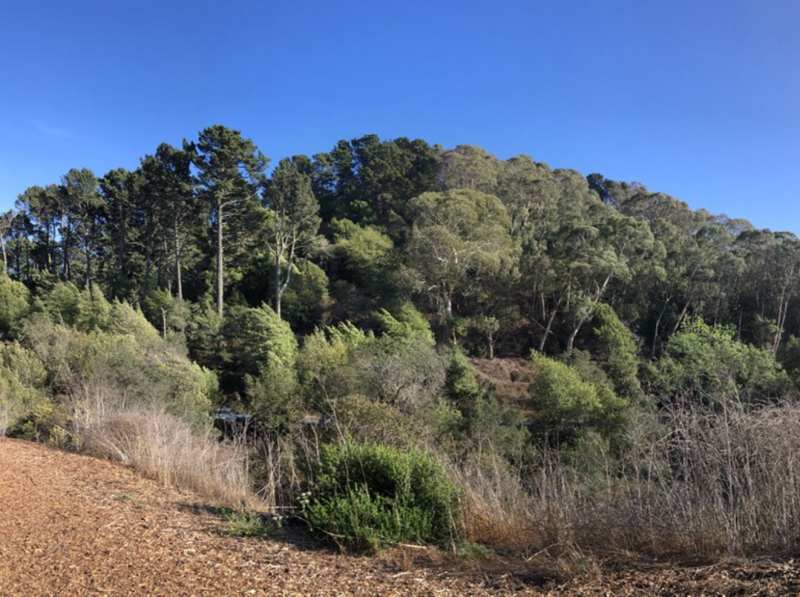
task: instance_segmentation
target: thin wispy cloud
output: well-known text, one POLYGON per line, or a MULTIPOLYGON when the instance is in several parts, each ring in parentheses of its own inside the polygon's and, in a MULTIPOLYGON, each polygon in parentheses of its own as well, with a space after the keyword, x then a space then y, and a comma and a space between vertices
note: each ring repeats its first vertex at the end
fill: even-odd
POLYGON ((43 135, 53 138, 74 138, 74 134, 65 129, 51 126, 50 125, 38 120, 32 120, 33 124, 36 130, 43 135))

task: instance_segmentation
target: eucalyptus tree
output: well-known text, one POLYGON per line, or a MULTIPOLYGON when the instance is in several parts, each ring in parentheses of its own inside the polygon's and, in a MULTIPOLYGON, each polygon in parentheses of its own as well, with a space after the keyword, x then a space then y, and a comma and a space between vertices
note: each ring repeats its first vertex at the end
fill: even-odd
POLYGON ((295 260, 299 253, 316 235, 320 226, 319 205, 313 193, 309 176, 298 169, 291 159, 282 159, 267 183, 264 197, 266 205, 270 209, 271 226, 267 236, 267 244, 274 257, 274 312, 281 318, 281 301, 283 294, 290 282, 295 260))
MULTIPOLYGON (((216 277, 216 309, 219 316, 223 314, 224 304, 226 249, 226 229, 233 221, 246 228, 253 224, 258 224, 261 217, 257 209, 258 194, 266 178, 265 172, 268 161, 251 140, 242 137, 240 132, 220 125, 215 125, 200 131, 195 164, 199 171, 200 192, 209 205, 212 227, 215 239, 216 277)), ((247 251, 245 233, 250 231, 243 229, 243 237, 237 240, 239 253, 247 251)))
POLYGON ((542 239, 548 228, 548 223, 552 221, 559 194, 559 186, 547 164, 536 163, 528 155, 520 155, 503 163, 498 176, 498 196, 503 202, 507 209, 512 222, 511 232, 521 242, 542 239))
POLYGON ((605 213, 597 218, 595 225, 584 228, 575 237, 574 258, 569 268, 575 284, 569 307, 570 311, 571 330, 567 339, 566 352, 572 353, 577 335, 584 324, 592 317, 599 302, 604 297, 613 281, 631 282, 641 270, 649 265, 655 245, 654 238, 647 223, 630 217, 624 216, 609 208, 604 208, 605 213))
POLYGON ((466 296, 476 292, 488 276, 502 268, 504 261, 511 256, 512 244, 509 232, 510 220, 503 204, 497 197, 469 189, 458 189, 453 191, 424 193, 412 201, 412 207, 417 215, 407 252, 409 264, 418 274, 422 289, 430 298, 446 321, 451 322, 455 313, 454 302, 458 296, 466 296))
POLYGON ((460 145, 455 148, 442 153, 439 174, 440 185, 446 190, 464 188, 492 194, 497 194, 498 179, 504 163, 480 147, 469 145, 460 145))
POLYGON ((767 347, 776 355, 780 347, 794 303, 800 298, 800 241, 794 234, 786 232, 772 232, 768 230, 753 230, 742 233, 736 241, 735 252, 744 259, 744 281, 742 298, 749 315, 750 338, 757 343, 767 347))

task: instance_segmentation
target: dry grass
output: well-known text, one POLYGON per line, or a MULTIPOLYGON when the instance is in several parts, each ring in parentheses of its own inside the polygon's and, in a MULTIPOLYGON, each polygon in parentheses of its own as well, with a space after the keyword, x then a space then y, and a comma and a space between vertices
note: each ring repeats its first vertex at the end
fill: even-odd
POLYGON ((601 464, 594 471, 578 471, 564 464, 558 452, 542 452, 539 464, 526 475, 514 476, 491 466, 460 466, 459 480, 465 491, 465 537, 498 550, 531 558, 541 554, 556 556, 584 550, 602 554, 635 554, 660 558, 667 557, 712 560, 733 555, 800 554, 800 406, 788 405, 752 408, 733 401, 713 411, 702 409, 662 412, 658 424, 646 429, 640 422, 631 427, 627 454, 621 461, 596 452, 590 459, 601 464))
POLYGON ((212 429, 202 432, 196 431, 186 422, 157 408, 109 413, 84 430, 84 449, 89 453, 118 461, 131 466, 142 474, 165 484, 195 492, 231 505, 238 505, 246 502, 250 494, 246 451, 241 445, 220 442, 212 429))

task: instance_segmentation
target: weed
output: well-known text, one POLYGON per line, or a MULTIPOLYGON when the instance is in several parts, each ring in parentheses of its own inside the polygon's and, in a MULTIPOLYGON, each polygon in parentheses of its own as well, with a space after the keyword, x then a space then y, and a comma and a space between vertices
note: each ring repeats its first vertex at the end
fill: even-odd
POLYGON ((226 522, 226 530, 229 535, 240 537, 266 537, 269 533, 269 524, 266 517, 258 513, 245 510, 239 510, 227 509, 223 511, 223 518, 226 522))

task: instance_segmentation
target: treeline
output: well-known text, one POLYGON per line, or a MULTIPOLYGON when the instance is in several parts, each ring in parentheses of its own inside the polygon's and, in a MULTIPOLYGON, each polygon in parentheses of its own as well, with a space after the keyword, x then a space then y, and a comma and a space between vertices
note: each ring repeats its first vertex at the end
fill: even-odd
POLYGON ((747 221, 690 210, 686 204, 636 183, 622 183, 538 163, 524 155, 503 161, 474 146, 461 146, 450 150, 403 138, 383 142, 374 135, 338 143, 329 153, 283 159, 268 177, 269 160, 241 133, 214 125, 177 149, 164 143, 134 171, 116 169, 99 178, 87 169, 68 171, 59 183, 31 187, 19 196, 15 210, 0 218, 3 257, 8 273, 36 294, 63 280, 139 306, 156 326, 184 330, 170 321, 177 303, 211 305, 221 317, 226 306, 270 306, 301 335, 332 322, 351 321, 370 326, 371 313, 412 302, 432 323, 439 339, 454 338, 474 354, 527 355, 531 348, 547 354, 570 353, 576 346, 590 349, 594 305, 607 303, 642 341, 643 355, 654 358, 688 315, 735 327, 739 339, 777 352, 800 329, 799 242, 793 234, 754 229, 747 221))
MULTIPOLYGON (((403 138, 385 142, 373 135, 339 143, 328 153, 282 159, 270 173, 268 159, 240 132, 214 125, 178 148, 163 144, 134 171, 116 169, 99 178, 89 170, 70 170, 59 183, 28 188, 0 221, 4 271, 0 275, 0 432, 96 451, 129 461, 169 459, 150 452, 164 442, 159 429, 183 429, 188 438, 207 431, 212 406, 225 403, 258 416, 260 444, 249 478, 271 505, 300 508, 316 527, 360 545, 461 538, 502 546, 615 540, 621 548, 660 553, 661 545, 703 552, 799 549, 792 522, 800 515, 800 476, 793 457, 800 445, 796 399, 800 373, 800 241, 792 234, 756 229, 746 221, 711 214, 644 187, 548 166, 523 155, 503 161, 472 145, 449 149, 403 138), (478 382, 468 357, 524 357, 532 367, 532 382, 524 399, 512 404, 478 382), (385 488, 408 486, 385 482, 409 446, 415 446, 411 475, 446 475, 446 503, 385 488), (348 526, 370 513, 377 527, 405 518, 393 510, 401 504, 420 527, 387 531, 391 537, 348 526), (352 453, 372 463, 364 484, 348 485, 352 453), (320 427, 300 424, 309 414, 321 415, 320 427), (433 507, 443 518, 431 523, 424 514, 433 507)), ((242 471, 213 462, 207 467, 242 481, 242 471)), ((186 438, 192 455, 211 451, 186 438)))

